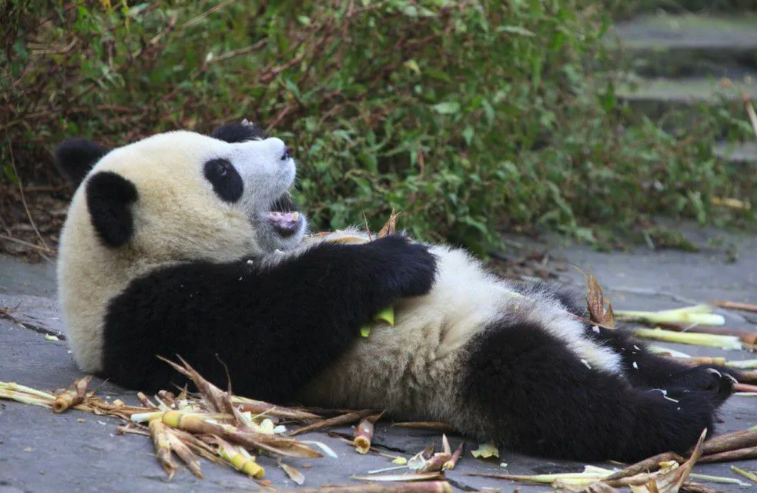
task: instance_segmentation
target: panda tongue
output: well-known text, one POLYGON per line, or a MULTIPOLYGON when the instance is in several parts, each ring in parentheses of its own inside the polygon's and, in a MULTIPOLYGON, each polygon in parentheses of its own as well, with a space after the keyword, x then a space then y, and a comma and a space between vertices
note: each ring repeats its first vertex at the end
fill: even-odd
POLYGON ((264 216, 268 222, 273 224, 277 227, 283 229, 292 229, 298 223, 300 218, 298 212, 287 212, 269 211, 264 214, 264 216))

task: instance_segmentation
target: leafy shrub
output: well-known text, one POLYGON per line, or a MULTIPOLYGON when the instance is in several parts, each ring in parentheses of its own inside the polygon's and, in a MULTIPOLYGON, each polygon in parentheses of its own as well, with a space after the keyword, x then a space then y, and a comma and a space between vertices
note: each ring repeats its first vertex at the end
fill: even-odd
POLYGON ((393 208, 403 212, 403 225, 427 240, 447 239, 479 248, 496 241, 496 226, 545 224, 591 240, 596 223, 626 224, 640 214, 659 211, 708 218, 708 196, 725 186, 707 146, 710 128, 701 127, 683 144, 649 124, 623 131, 612 83, 592 77, 592 68, 606 61, 598 43, 609 21, 596 0, 458 0, 198 1, 170 0, 140 4, 115 0, 59 2, 27 0, 6 0, 1 21, 6 28, 0 48, 0 127, 10 143, 2 148, 4 162, 11 147, 24 181, 52 181, 49 150, 64 136, 83 135, 116 146, 156 132, 178 128, 208 131, 217 124, 247 117, 289 142, 300 163, 300 200, 319 228, 336 228, 363 222, 363 214, 374 228, 380 225, 393 208))

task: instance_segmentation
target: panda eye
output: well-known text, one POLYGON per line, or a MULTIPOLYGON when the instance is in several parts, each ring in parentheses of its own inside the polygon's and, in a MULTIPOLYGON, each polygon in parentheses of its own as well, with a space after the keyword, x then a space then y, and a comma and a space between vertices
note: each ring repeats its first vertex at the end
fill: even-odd
POLYGON ((215 192, 221 200, 228 202, 235 202, 241 198, 244 189, 244 185, 241 177, 229 160, 220 159, 213 159, 205 163, 204 168, 204 173, 205 177, 212 185, 215 192))

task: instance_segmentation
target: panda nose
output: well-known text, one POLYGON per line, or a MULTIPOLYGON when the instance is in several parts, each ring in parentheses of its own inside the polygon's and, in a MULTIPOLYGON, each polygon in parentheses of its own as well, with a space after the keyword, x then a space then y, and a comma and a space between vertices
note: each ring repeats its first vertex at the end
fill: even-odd
POLYGON ((267 141, 271 147, 273 151, 273 155, 277 157, 281 162, 286 162, 291 158, 289 149, 286 145, 281 139, 275 138, 268 138, 267 141))

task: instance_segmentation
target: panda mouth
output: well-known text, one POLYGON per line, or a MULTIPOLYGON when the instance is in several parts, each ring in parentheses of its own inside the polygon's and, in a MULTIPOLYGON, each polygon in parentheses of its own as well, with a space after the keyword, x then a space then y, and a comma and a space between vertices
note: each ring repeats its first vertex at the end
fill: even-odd
POLYGON ((296 207, 288 193, 275 201, 270 210, 262 213, 262 219, 272 226, 277 233, 283 237, 288 237, 295 233, 298 229, 303 219, 299 212, 296 211, 296 207))

